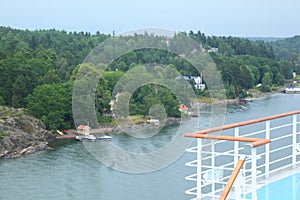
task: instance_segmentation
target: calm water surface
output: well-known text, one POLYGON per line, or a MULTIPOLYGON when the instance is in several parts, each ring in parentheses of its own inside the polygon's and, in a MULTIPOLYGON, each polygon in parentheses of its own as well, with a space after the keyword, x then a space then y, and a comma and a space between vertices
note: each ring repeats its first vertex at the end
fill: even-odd
MULTIPOLYGON (((155 199, 162 200, 183 200, 192 198, 192 196, 185 195, 183 191, 195 186, 191 182, 185 181, 184 177, 195 172, 193 168, 185 167, 184 163, 194 159, 194 154, 186 153, 172 165, 155 172, 144 174, 129 174, 116 171, 103 165, 92 156, 84 147, 83 143, 72 141, 59 141, 53 144, 54 150, 43 152, 14 159, 6 159, 0 161, 0 200, 28 200, 39 199, 46 200, 50 199, 61 200, 75 199, 98 200, 151 200, 155 199)), ((248 104, 238 105, 229 105, 227 108, 227 115, 224 123, 231 123, 300 109, 300 94, 291 95, 281 94, 266 98, 257 100, 248 104)), ((155 147, 160 146, 163 140, 168 140, 176 130, 177 126, 173 125, 164 129, 162 134, 149 144, 143 144, 148 151, 151 146, 155 147)), ((122 141, 122 145, 131 144, 131 136, 119 135, 115 140, 122 141)), ((210 118, 209 114, 203 114, 199 128, 205 127, 210 123, 210 118)), ((222 107, 215 107, 216 113, 225 111, 222 107)), ((210 111, 209 106, 203 110, 210 111)), ((135 146, 130 146, 130 148, 135 148, 135 146)))

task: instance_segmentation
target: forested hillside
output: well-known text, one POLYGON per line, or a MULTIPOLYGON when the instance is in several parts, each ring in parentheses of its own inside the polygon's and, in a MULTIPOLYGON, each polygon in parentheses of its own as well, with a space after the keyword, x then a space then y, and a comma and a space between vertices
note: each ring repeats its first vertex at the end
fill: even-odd
MULTIPOLYGON (((69 128, 73 126, 73 121, 71 104, 73 83, 79 68, 83 67, 82 63, 90 51, 107 38, 112 36, 99 33, 93 34, 85 32, 71 32, 52 30, 40 30, 36 31, 18 30, 7 27, 0 27, 0 104, 17 108, 24 107, 33 115, 44 121, 49 130, 54 130, 60 128, 69 128)), ((257 88, 265 92, 270 91, 274 86, 283 85, 286 79, 291 78, 293 71, 300 72, 299 63, 299 37, 295 37, 290 45, 290 40, 266 43, 262 41, 251 41, 244 38, 207 36, 200 32, 194 33, 185 33, 202 45, 210 54, 221 73, 228 98, 244 97, 247 90, 261 83, 263 87, 257 88)), ((164 72, 166 66, 176 69, 183 75, 190 76, 199 76, 200 74, 183 58, 165 51, 150 49, 141 50, 127 53, 112 63, 99 81, 99 85, 97 89, 95 103, 98 116, 100 122, 112 122, 111 118, 102 116, 110 110, 109 102, 113 98, 112 93, 115 85, 125 72, 137 65, 142 65, 146 62, 159 63, 153 66, 153 70, 164 72)), ((164 87, 151 84, 139 88, 133 95, 130 104, 130 114, 141 114, 146 116, 151 105, 160 103, 167 106, 167 115, 172 116, 179 116, 178 106, 180 102, 172 92, 164 87)), ((137 39, 133 36, 127 38, 126 44, 121 44, 120 48, 124 45, 130 45, 130 41, 137 39)), ((197 95, 208 95, 207 91, 200 92, 194 88, 197 95)), ((153 37, 155 36, 146 34, 142 37, 153 37)), ((93 70, 94 66, 88 66, 93 70)), ((162 36, 162 40, 167 39, 162 36)))
MULTIPOLYGON (((281 65, 284 66, 283 71, 286 72, 293 71, 297 73, 298 74, 300 74, 300 63, 299 59, 300 53, 300 36, 295 36, 291 38, 288 38, 276 41, 271 43, 272 48, 273 47, 275 55, 276 55, 276 60, 280 61, 281 65)), ((288 77, 287 75, 287 78, 291 78, 290 73, 288 77)))
POLYGON ((0 69, 1 73, 0 80, 0 104, 17 108, 23 107, 28 108, 30 113, 38 117, 46 123, 48 129, 62 128, 71 127, 72 123, 71 106, 71 102, 72 86, 67 87, 72 72, 75 67, 80 64, 89 52, 97 45, 110 36, 98 33, 93 36, 89 33, 79 32, 71 32, 52 30, 41 30, 37 31, 19 30, 4 27, 0 27, 0 69))

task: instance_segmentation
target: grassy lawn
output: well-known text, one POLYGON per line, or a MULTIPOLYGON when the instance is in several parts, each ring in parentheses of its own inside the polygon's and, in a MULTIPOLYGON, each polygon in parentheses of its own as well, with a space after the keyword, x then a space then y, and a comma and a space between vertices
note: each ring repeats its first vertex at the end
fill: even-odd
POLYGON ((198 101, 204 103, 211 103, 213 101, 212 98, 208 97, 201 97, 201 96, 197 98, 198 101))
POLYGON ((129 122, 130 120, 134 122, 136 124, 140 124, 147 123, 147 120, 151 119, 149 117, 145 117, 142 115, 132 115, 126 118, 122 118, 118 120, 119 124, 124 125, 128 124, 128 120, 129 122))
POLYGON ((146 123, 149 118, 150 117, 145 117, 142 115, 133 115, 128 118, 131 119, 135 124, 139 124, 146 123))

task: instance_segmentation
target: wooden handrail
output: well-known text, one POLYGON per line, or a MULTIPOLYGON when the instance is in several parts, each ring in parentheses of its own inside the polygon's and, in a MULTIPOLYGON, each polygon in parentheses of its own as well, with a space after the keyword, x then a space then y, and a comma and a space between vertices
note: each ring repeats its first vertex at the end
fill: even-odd
POLYGON ((296 111, 288 112, 280 114, 269 116, 252 120, 243 121, 243 122, 234 123, 222 126, 211 128, 194 132, 193 134, 205 134, 219 131, 224 130, 225 130, 242 126, 244 126, 257 123, 271 120, 284 117, 293 115, 298 114, 300 114, 300 110, 298 110, 296 111))
POLYGON ((223 140, 235 141, 244 142, 248 142, 250 143, 252 148, 254 148, 271 142, 272 141, 267 139, 261 138, 249 138, 243 137, 225 136, 211 135, 197 134, 191 133, 193 134, 186 134, 185 137, 198 138, 206 139, 223 140))
POLYGON ((237 164, 229 178, 229 179, 219 199, 220 200, 226 200, 227 197, 237 177, 245 161, 245 157, 243 157, 239 159, 237 164))
POLYGON ((219 131, 230 129, 242 126, 244 126, 257 123, 271 120, 289 116, 297 114, 300 114, 300 110, 296 111, 288 112, 280 114, 265 117, 256 119, 239 122, 217 127, 202 130, 194 132, 195 133, 189 133, 185 134, 185 137, 198 138, 208 139, 225 140, 236 141, 245 142, 249 142, 253 148, 272 142, 270 140, 262 138, 248 138, 240 137, 226 136, 222 136, 206 135, 206 134, 219 131))

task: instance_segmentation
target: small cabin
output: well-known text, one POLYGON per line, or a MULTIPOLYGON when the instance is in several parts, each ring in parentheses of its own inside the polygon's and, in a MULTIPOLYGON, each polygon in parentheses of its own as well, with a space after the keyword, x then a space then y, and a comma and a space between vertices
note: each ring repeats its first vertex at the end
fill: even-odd
POLYGON ((179 111, 186 113, 188 112, 188 107, 183 104, 180 104, 179 107, 179 111))
POLYGON ((90 131, 91 128, 89 126, 85 125, 81 125, 76 128, 78 129, 76 129, 78 134, 85 135, 89 135, 90 131))

